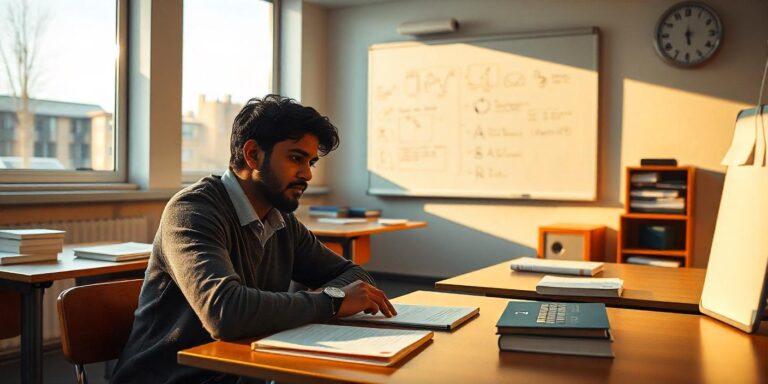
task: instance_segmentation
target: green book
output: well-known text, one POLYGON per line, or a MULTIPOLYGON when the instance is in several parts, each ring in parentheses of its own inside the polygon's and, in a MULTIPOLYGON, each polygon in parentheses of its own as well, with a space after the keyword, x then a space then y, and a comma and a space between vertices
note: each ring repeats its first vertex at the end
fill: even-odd
POLYGON ((496 325, 499 334, 508 334, 600 338, 609 338, 609 323, 604 303, 567 303, 545 302, 516 302, 510 301, 496 325))

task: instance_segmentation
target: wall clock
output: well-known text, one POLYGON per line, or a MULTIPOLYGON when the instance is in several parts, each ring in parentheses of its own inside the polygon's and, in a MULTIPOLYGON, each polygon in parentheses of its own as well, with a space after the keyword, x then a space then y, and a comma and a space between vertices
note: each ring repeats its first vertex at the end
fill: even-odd
POLYGON ((662 14, 655 28, 654 45, 657 52, 662 59, 668 63, 682 67, 693 67, 701 64, 713 57, 722 42, 723 30, 721 22, 716 12, 708 6, 700 2, 692 1, 677 3, 671 7, 662 14))

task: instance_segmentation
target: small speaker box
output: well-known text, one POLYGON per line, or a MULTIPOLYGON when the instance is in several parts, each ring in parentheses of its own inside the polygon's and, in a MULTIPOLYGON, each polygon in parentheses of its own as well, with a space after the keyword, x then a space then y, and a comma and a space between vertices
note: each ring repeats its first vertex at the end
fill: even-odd
POLYGON ((538 258, 566 260, 589 261, 604 261, 604 248, 605 226, 597 225, 573 224, 556 224, 539 228, 539 235, 538 258))

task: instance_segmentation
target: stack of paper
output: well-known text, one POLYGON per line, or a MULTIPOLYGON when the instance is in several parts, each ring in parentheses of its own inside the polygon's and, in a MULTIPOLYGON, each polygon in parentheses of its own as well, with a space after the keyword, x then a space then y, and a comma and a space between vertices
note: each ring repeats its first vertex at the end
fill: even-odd
POLYGON ((450 307, 422 305, 393 304, 398 315, 388 318, 382 314, 373 315, 361 313, 340 319, 344 321, 370 323, 423 328, 443 330, 451 330, 473 317, 479 313, 479 307, 450 307))
POLYGON ((681 266, 681 262, 679 259, 665 258, 652 257, 640 256, 631 256, 626 258, 626 263, 646 265, 661 267, 677 268, 681 266))
POLYGON ((384 366, 393 365, 433 337, 433 332, 429 331, 371 328, 322 324, 310 324, 281 332, 253 342, 252 347, 254 351, 356 363, 384 366))
POLYGON ((152 244, 131 242, 94 246, 78 248, 74 249, 75 257, 109 261, 129 261, 148 258, 152 251, 152 244))
POLYGON ((588 276, 592 276, 603 270, 604 263, 600 262, 594 262, 562 260, 522 257, 512 261, 510 266, 512 270, 519 271, 549 273, 588 276))
POLYGON ((0 231, 0 265, 4 265, 57 260, 58 254, 62 251, 65 231, 45 229, 4 229, 0 231))
POLYGON ((546 275, 540 280, 536 287, 536 292, 540 294, 551 295, 591 296, 594 297, 620 297, 623 291, 623 280, 618 278, 592 278, 588 277, 584 278, 559 277, 546 275))

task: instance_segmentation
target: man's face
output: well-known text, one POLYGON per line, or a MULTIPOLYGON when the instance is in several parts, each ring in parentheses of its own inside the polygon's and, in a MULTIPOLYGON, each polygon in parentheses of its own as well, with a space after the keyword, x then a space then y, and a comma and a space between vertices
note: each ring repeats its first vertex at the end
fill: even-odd
POLYGON ((318 161, 318 148, 319 142, 316 136, 306 133, 299 141, 288 140, 282 141, 275 144, 270 154, 265 154, 265 159, 258 173, 258 177, 255 181, 256 187, 272 206, 283 212, 292 212, 298 208, 300 198, 307 187, 307 183, 312 177, 311 167, 318 161))

